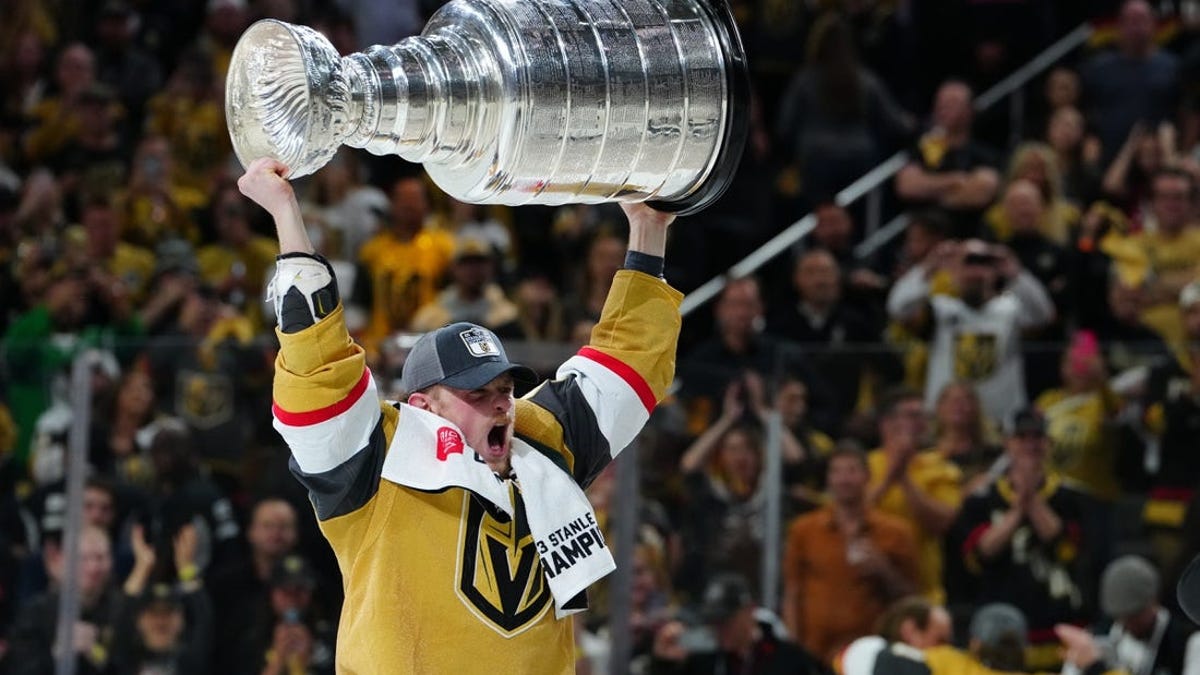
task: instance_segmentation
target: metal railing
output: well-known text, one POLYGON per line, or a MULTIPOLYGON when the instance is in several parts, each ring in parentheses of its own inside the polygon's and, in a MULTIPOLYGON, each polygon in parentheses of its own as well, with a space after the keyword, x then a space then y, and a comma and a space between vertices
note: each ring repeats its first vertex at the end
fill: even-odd
MULTIPOLYGON (((1086 42, 1093 30, 1090 24, 1084 23, 1065 35, 1023 66, 975 98, 973 105, 976 112, 984 112, 1007 97, 1010 102, 1009 108, 1011 139, 1018 140, 1021 136, 1025 111, 1024 86, 1064 56, 1086 42)), ((868 237, 855 251, 856 257, 863 258, 879 249, 904 230, 907 220, 897 216, 881 229, 883 189, 886 183, 908 162, 908 152, 902 150, 893 155, 836 194, 834 202, 847 207, 865 196, 869 200, 865 228, 868 237)), ((781 253, 789 249, 812 231, 816 220, 814 213, 808 213, 722 274, 712 278, 688 294, 681 305, 681 312, 686 316, 719 294, 729 279, 742 277, 753 273, 781 253)))

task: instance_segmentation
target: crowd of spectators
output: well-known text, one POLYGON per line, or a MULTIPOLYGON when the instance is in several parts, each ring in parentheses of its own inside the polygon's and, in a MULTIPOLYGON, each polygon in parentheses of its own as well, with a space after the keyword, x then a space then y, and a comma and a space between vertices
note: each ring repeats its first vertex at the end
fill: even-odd
MULTIPOLYGON (((812 233, 756 275, 729 279, 715 302, 686 318, 674 388, 639 443, 641 490, 631 617, 635 672, 745 672, 746 665, 778 658, 792 672, 824 673, 848 643, 871 633, 918 650, 956 643, 978 662, 1013 668, 1055 668, 1061 658, 1053 626, 1070 622, 1105 634, 1132 672, 1179 673, 1200 663, 1171 592, 1182 565, 1200 550, 1200 453, 1200 38, 1200 2, 733 0, 754 80, 753 128, 734 184, 716 205, 671 227, 666 279, 685 292, 720 273, 806 212, 816 216, 812 233), (884 209, 908 218, 902 236, 862 258, 866 212, 834 201, 836 192, 901 148, 909 159, 885 190, 884 209), (973 97, 1086 19, 1093 36, 1026 87, 1023 115, 974 110, 973 97), (761 609, 768 430, 778 414, 784 500, 779 614, 761 609)), ((332 673, 341 577, 269 419, 275 316, 263 299, 277 250, 269 218, 238 193, 222 97, 232 47, 249 22, 267 16, 317 27, 344 53, 414 34, 439 1, 274 0, 7 0, 0 9, 0 671, 50 673, 65 551, 78 544, 80 617, 70 639, 81 673, 332 673), (78 542, 64 542, 68 440, 73 419, 70 364, 94 349, 83 527, 78 542)), ((313 241, 336 269, 349 325, 387 396, 396 397, 407 336, 462 319, 488 325, 545 374, 590 333, 624 254, 623 220, 615 206, 487 207, 460 203, 439 191, 419 167, 343 148, 320 172, 295 183, 313 241)), ((601 583, 578 625, 581 671, 607 662, 609 590, 601 583)), ((589 491, 604 528, 615 522, 613 471, 603 473, 589 491)))

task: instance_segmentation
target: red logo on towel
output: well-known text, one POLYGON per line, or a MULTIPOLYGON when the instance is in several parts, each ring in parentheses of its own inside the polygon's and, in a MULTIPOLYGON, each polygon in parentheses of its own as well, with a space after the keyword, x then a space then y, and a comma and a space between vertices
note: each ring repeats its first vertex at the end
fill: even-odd
POLYGON ((463 454, 464 450, 464 443, 460 434, 455 430, 449 427, 440 427, 437 432, 437 457, 439 461, 446 461, 450 454, 463 454))

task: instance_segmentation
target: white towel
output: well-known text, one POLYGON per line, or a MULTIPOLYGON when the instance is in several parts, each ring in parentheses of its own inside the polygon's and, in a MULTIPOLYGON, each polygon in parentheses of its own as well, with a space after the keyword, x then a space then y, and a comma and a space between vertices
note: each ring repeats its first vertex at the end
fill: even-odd
MULTIPOLYGON (((550 459, 520 439, 513 439, 512 466, 520 488, 530 531, 541 559, 544 573, 554 599, 556 614, 559 619, 584 609, 583 604, 570 602, 590 585, 615 570, 615 564, 584 492, 570 475, 550 459)), ((399 404, 399 421, 382 470, 382 478, 417 490, 436 491, 458 486, 488 500, 512 519, 516 509, 507 486, 465 443, 463 435, 454 424, 441 417, 406 404, 399 404)))

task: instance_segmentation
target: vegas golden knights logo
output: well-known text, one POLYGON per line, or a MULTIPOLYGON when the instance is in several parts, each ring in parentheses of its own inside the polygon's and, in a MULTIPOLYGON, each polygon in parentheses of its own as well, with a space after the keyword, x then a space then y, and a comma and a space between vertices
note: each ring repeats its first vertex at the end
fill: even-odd
POLYGON ((176 406, 178 414, 194 427, 201 429, 211 429, 230 420, 234 413, 233 403, 234 397, 232 381, 225 374, 203 371, 183 370, 177 375, 176 394, 176 406))
POLYGON ((955 354, 954 371, 957 379, 969 381, 977 381, 989 377, 994 373, 997 363, 997 340, 995 335, 975 333, 960 333, 955 335, 954 356, 955 354))
MULTIPOLYGON (((492 513, 481 504, 481 500, 468 493, 464 496, 463 520, 459 538, 459 557, 455 591, 472 612, 502 636, 510 638, 533 626, 550 606, 551 594, 543 574, 535 544, 522 513, 513 521, 501 512, 492 513)), ((518 510, 523 511, 523 503, 516 499, 518 510)))

